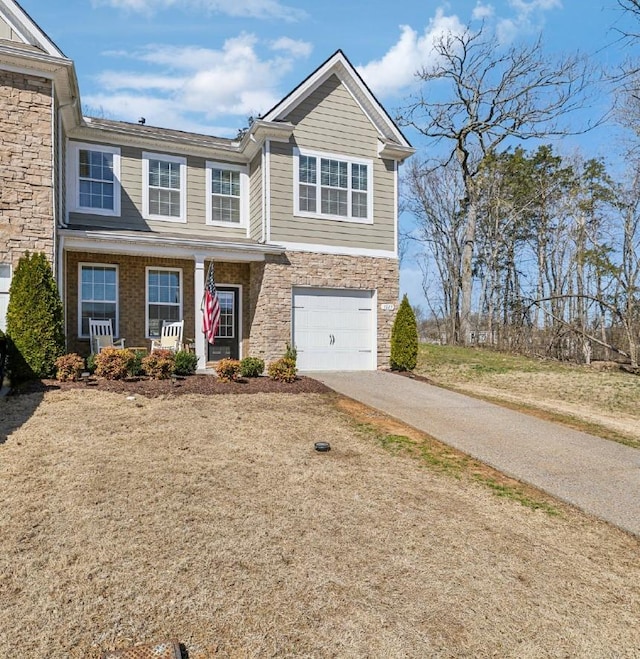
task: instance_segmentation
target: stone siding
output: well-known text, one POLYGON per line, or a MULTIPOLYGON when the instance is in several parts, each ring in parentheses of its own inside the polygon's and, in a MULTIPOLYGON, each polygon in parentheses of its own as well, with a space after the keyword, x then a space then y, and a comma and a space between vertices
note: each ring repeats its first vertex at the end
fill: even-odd
POLYGON ((52 84, 50 80, 18 73, 0 71, 0 261, 16 265, 18 260, 27 250, 44 252, 50 261, 54 261, 53 168, 52 131, 52 84))
POLYGON ((296 286, 377 290, 377 316, 378 328, 377 362, 380 369, 389 366, 391 330, 398 304, 399 288, 398 260, 378 258, 290 252, 282 257, 268 257, 264 263, 252 263, 250 300, 251 320, 250 347, 252 356, 258 356, 268 361, 281 357, 292 334, 292 288, 296 286), (382 304, 394 304, 394 311, 382 310, 382 304))

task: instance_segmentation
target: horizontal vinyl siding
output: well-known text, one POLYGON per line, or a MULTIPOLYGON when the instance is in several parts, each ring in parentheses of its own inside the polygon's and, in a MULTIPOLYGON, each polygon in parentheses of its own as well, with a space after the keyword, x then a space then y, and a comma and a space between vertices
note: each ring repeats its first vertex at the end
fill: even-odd
POLYGON ((336 247, 395 250, 394 162, 381 160, 377 155, 378 133, 353 98, 336 77, 332 76, 292 112, 286 119, 295 125, 294 136, 289 144, 272 144, 271 167, 271 240, 325 245, 336 247), (293 146, 334 154, 370 159, 373 163, 373 224, 298 217, 293 216, 293 146))
POLYGON ((262 176, 263 172, 262 167, 262 155, 260 152, 254 159, 250 166, 250 192, 249 196, 250 200, 250 210, 249 217, 250 233, 249 237, 253 240, 259 240, 262 236, 262 176))
POLYGON ((0 20, 0 39, 3 39, 15 41, 23 43, 23 41, 1 17, 0 20))
MULTIPOLYGON (((204 236, 211 239, 235 239, 246 238, 246 228, 206 226, 206 179, 205 158, 197 157, 187 157, 187 223, 157 220, 144 220, 142 214, 142 149, 130 147, 121 147, 121 217, 100 216, 82 213, 70 213, 69 224, 128 230, 135 230, 177 234, 187 237, 204 236)), ((174 154, 157 151, 153 153, 170 155, 174 154)))

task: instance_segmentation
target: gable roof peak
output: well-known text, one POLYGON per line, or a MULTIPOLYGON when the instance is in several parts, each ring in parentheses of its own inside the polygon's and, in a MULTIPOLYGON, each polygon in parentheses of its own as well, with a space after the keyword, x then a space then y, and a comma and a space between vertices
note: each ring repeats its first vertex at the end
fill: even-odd
POLYGON ((20 39, 26 44, 34 46, 51 56, 56 57, 65 58, 64 54, 20 5, 16 0, 0 0, 0 16, 20 39))

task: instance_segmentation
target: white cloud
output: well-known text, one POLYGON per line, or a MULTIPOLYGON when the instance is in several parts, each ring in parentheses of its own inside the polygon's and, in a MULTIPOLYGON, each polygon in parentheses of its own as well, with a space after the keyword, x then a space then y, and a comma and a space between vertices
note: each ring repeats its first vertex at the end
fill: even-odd
POLYGON ((479 1, 473 10, 472 15, 473 20, 485 20, 490 18, 494 15, 495 11, 493 5, 483 5, 479 1))
POLYGON ((434 60, 435 52, 433 47, 439 38, 448 33, 461 33, 465 28, 456 16, 445 16, 442 10, 439 10, 421 35, 408 25, 401 26, 401 34, 398 42, 391 47, 383 57, 358 68, 359 72, 367 84, 376 94, 383 96, 394 93, 412 84, 415 80, 415 75, 417 71, 428 65, 434 60))
POLYGON ((127 54, 127 58, 138 62, 141 70, 125 72, 105 71, 96 80, 101 92, 84 96, 86 104, 103 110, 109 116, 135 122, 139 116, 145 116, 148 125, 179 127, 184 130, 194 130, 193 121, 198 124, 197 132, 227 134, 244 124, 247 117, 263 113, 275 104, 281 96, 277 89, 281 80, 292 68, 295 59, 286 53, 303 50, 294 40, 283 41, 281 52, 275 52, 271 58, 261 58, 257 51, 259 43, 255 35, 244 33, 226 41, 220 51, 198 47, 171 47, 151 45, 140 51, 127 54), (225 115, 236 115, 235 128, 221 132, 213 127, 225 115), (197 121, 192 118, 196 114, 201 116, 197 121))
POLYGON ((138 13, 152 14, 161 10, 175 8, 189 9, 211 13, 218 13, 238 17, 267 18, 276 18, 291 21, 299 20, 305 17, 307 13, 302 10, 284 5, 277 0, 92 0, 93 6, 110 6, 115 8, 138 13))
POLYGON ((540 31, 544 23, 543 12, 562 8, 562 0, 509 0, 509 4, 516 12, 515 16, 498 20, 496 27, 496 33, 501 43, 508 43, 512 41, 518 36, 522 34, 532 34, 540 31))
POLYGON ((281 37, 271 43, 271 49, 275 51, 284 51, 295 57, 307 57, 311 54, 313 47, 311 43, 299 40, 295 40, 288 37, 281 37))

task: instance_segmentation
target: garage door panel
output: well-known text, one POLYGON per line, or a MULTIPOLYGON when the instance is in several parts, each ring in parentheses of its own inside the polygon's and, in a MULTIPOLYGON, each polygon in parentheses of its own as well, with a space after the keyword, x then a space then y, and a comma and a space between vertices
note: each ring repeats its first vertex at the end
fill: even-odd
POLYGON ((359 291, 336 289, 293 289, 293 333, 294 343, 298 352, 298 367, 302 370, 369 370, 375 368, 375 351, 376 337, 374 329, 375 318, 372 291, 359 291))

